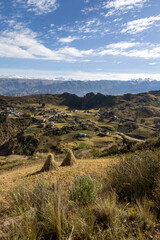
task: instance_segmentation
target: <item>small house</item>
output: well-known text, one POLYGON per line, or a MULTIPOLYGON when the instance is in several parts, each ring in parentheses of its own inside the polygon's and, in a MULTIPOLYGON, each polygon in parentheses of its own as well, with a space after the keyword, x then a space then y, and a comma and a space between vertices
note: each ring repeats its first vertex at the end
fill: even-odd
POLYGON ((87 137, 87 134, 79 132, 77 135, 77 137, 81 138, 86 137, 87 137))

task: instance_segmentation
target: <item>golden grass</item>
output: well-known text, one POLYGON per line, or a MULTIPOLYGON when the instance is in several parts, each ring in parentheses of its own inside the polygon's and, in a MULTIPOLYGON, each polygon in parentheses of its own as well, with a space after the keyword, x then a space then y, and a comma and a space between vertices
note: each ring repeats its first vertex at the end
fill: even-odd
MULTIPOLYGON (((38 171, 42 168, 44 161, 40 160, 40 161, 33 162, 33 161, 18 167, 9 171, 4 171, 0 172, 0 194, 10 189, 16 185, 28 181, 28 185, 34 183, 39 180, 39 178, 43 177, 44 179, 54 181, 60 182, 63 186, 68 186, 72 185, 75 176, 78 176, 88 174, 94 175, 98 177, 98 178, 102 178, 104 174, 107 170, 107 167, 115 163, 119 160, 115 158, 117 157, 109 157, 111 158, 95 159, 89 159, 77 160, 77 164, 75 166, 69 167, 59 167, 58 169, 50 171, 51 172, 46 172, 35 175, 30 175, 38 171)), ((57 162, 58 166, 60 166, 62 162, 57 162)))
POLYGON ((61 128, 67 124, 65 123, 55 123, 55 127, 56 126, 59 128, 61 128))
MULTIPOLYGON (((154 206, 159 206, 158 202, 153 202, 153 199, 148 199, 146 196, 142 199, 137 199, 131 203, 126 200, 127 198, 123 197, 124 202, 119 202, 118 193, 119 188, 123 185, 123 177, 126 167, 117 173, 123 175, 117 180, 120 184, 115 192, 110 187, 110 180, 116 180, 116 172, 112 173, 110 167, 115 170, 119 165, 119 157, 114 157, 99 159, 94 159, 78 160, 77 164, 71 167, 67 167, 59 168, 50 172, 45 172, 38 175, 31 175, 37 171, 42 167, 43 163, 41 159, 34 162, 29 160, 25 165, 10 171, 0 172, 0 188, 4 191, 8 191, 6 195, 4 192, 5 200, 0 196, 2 215, 0 219, 1 226, 0 231, 2 238, 10 240, 13 239, 70 239, 105 239, 112 240, 121 239, 136 240, 144 239, 148 240, 153 239, 159 239, 159 220, 156 216, 154 206), (113 179, 110 178, 109 182, 103 181, 109 168, 111 177, 113 173, 113 179), (92 188, 92 180, 95 188, 95 183, 99 184, 99 192, 95 194, 92 188), (74 179, 75 176, 88 175, 81 178, 74 179), (14 190, 14 185, 19 185, 14 190), (26 177, 27 173, 31 176, 26 177), (85 181, 80 180, 85 178, 85 181), (94 175, 96 178, 91 177, 94 175), (75 187, 80 186, 80 188, 75 187)), ((132 169, 132 163, 129 169, 129 173, 132 169)), ((61 160, 57 163, 60 167, 61 160)), ((140 168, 144 171, 140 164, 140 168)))
POLYGON ((89 120, 96 121, 97 120, 97 116, 94 116, 93 113, 87 113, 85 112, 84 114, 84 110, 79 110, 76 112, 71 112, 67 114, 70 116, 76 118, 76 117, 81 119, 82 120, 89 120))
POLYGON ((17 155, 10 155, 6 157, 4 156, 0 156, 0 161, 11 162, 16 160, 17 161, 24 160, 28 160, 28 157, 27 156, 17 155))
POLYGON ((68 107, 64 105, 60 105, 56 106, 58 105, 46 104, 45 107, 46 110, 50 110, 54 108, 60 111, 67 111, 68 109, 68 107))
POLYGON ((103 137, 96 136, 92 138, 91 141, 94 142, 105 142, 103 143, 108 142, 114 141, 114 138, 111 136, 109 136, 103 137))

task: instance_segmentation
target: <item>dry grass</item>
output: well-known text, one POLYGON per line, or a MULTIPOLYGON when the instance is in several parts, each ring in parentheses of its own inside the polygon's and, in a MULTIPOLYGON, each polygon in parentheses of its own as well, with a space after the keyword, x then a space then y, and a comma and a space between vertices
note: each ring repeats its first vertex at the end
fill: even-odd
POLYGON ((77 161, 72 151, 73 150, 68 150, 68 152, 66 156, 61 165, 62 166, 72 166, 76 164, 77 162, 77 161))
POLYGON ((64 105, 60 105, 56 106, 58 105, 46 104, 45 108, 48 110, 53 109, 54 108, 59 110, 60 111, 67 111, 68 109, 68 107, 64 105))
MULTIPOLYGON (((8 203, 4 197, 7 194, 12 192, 15 193, 14 188, 15 190, 18 184, 20 193, 17 192, 18 188, 17 187, 15 199, 16 201, 15 208, 17 205, 18 209, 15 209, 15 214, 18 215, 26 209, 29 209, 30 199, 30 191, 37 185, 38 187, 40 182, 42 178, 44 183, 46 179, 46 181, 52 184, 56 182, 62 186, 67 190, 71 189, 74 183, 75 177, 89 174, 93 175, 99 179, 103 178, 104 174, 106 174, 106 168, 112 164, 116 162, 117 158, 93 159, 77 160, 77 164, 73 166, 60 167, 62 161, 57 162, 58 168, 49 172, 43 172, 39 174, 31 175, 39 171, 43 165, 45 156, 43 153, 43 157, 39 155, 43 159, 34 161, 30 161, 21 166, 15 168, 9 171, 0 171, 0 201, 2 205, 2 210, 0 205, 0 211, 3 213, 8 207, 8 203), (22 196, 22 199, 26 199, 24 205, 22 204, 24 200, 19 199, 19 196, 22 196)), ((38 239, 35 231, 34 230, 35 213, 32 214, 32 218, 30 218, 30 211, 28 215, 24 216, 23 221, 20 223, 15 217, 15 221, 14 233, 20 234, 21 239, 38 239), (30 225, 32 225, 32 231, 30 234, 27 229, 30 229, 30 225), (23 231, 23 229, 26 224, 27 225, 23 231), (34 235, 31 237, 32 233, 34 235)), ((43 221, 45 221, 46 231, 52 227, 54 216, 52 216, 54 212, 53 206, 49 203, 46 208, 45 206, 44 212, 43 221)), ((55 222, 55 226, 59 235, 61 234, 61 224, 55 222)), ((13 217, 9 218, 9 224, 13 217)), ((8 239, 12 239, 12 234, 8 239)), ((72 229, 71 229, 68 235, 69 236, 72 229)), ((24 211, 28 214, 27 210, 24 211)), ((11 195, 11 201, 13 198, 11 195)), ((13 208, 12 211, 13 214, 13 208)))
MULTIPOLYGON (((8 172, 1 172, 0 177, 0 188, 4 191, 5 200, 0 198, 0 232, 6 240, 17 239, 28 240, 38 240, 51 239, 60 240, 65 239, 80 240, 84 239, 89 240, 97 239, 108 240, 139 240, 144 239, 149 240, 154 239, 158 240, 160 226, 158 217, 155 211, 159 206, 159 189, 156 189, 155 196, 153 199, 145 197, 134 202, 119 201, 117 189, 106 189, 104 194, 103 187, 107 182, 103 180, 105 176, 112 176, 111 168, 114 169, 119 166, 118 160, 115 156, 114 158, 97 159, 77 160, 77 164, 71 167, 65 167, 35 175, 31 175, 42 168, 43 163, 41 160, 32 162, 8 172), (26 177, 29 173, 30 177, 26 177)), ((118 188, 123 185, 124 181, 118 181, 118 188)), ((60 167, 61 162, 57 163, 60 167)))
POLYGON ((41 170, 41 172, 50 171, 57 168, 57 165, 54 159, 54 155, 50 154, 49 154, 41 170))
POLYGON ((159 157, 160 157, 159 153, 148 151, 139 153, 133 154, 131 154, 127 157, 126 157, 118 164, 113 168, 111 169, 110 176, 107 176, 106 182, 107 181, 106 187, 110 186, 111 184, 111 188, 115 189, 115 190, 119 197, 122 201, 126 200, 130 201, 143 198, 144 196, 153 197, 154 190, 158 187, 158 183, 160 174, 160 166, 159 157))
MULTIPOLYGON (((36 160, 15 168, 10 171, 4 171, 0 172, 0 193, 9 189, 10 189, 18 183, 22 183, 28 181, 32 183, 36 182, 41 176, 48 180, 57 181, 61 183, 65 186, 72 184, 74 177, 79 175, 79 176, 87 174, 89 174, 97 176, 98 178, 102 178, 106 172, 107 167, 110 166, 118 161, 119 160, 115 157, 109 157, 111 158, 97 159, 93 159, 77 160, 77 164, 71 167, 67 167, 59 168, 50 172, 46 172, 39 174, 31 176, 28 175, 30 175, 38 171, 42 168, 44 161, 45 160, 36 160)), ((57 162, 57 165, 60 166, 62 162, 57 162)))
MULTIPOLYGON (((73 119, 73 117, 76 118, 76 117, 81 119, 82 120, 88 120, 97 121, 98 120, 97 116, 93 116, 93 114, 91 113, 84 113, 84 111, 83 110, 79 110, 76 112, 71 112, 67 114, 72 117, 73 119)), ((95 114, 96 112, 97 111, 94 112, 95 114)), ((93 112, 93 110, 91 111, 93 112)))

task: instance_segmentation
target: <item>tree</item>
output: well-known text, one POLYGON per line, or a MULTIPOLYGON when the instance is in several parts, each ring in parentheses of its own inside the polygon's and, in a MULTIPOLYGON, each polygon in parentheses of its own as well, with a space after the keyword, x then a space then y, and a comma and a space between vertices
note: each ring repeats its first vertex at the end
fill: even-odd
POLYGON ((42 103, 42 108, 46 107, 45 106, 45 103, 42 103))

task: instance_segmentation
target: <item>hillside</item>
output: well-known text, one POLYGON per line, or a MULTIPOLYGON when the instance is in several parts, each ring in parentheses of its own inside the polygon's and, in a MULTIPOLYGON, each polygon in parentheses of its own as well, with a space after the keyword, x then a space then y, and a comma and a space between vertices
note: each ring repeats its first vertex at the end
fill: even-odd
POLYGON ((62 167, 61 164, 65 156, 56 159, 57 168, 46 172, 40 172, 47 156, 45 155, 37 155, 36 159, 17 156, 13 155, 1 160, 0 169, 0 238, 9 240, 18 239, 60 240, 65 239, 79 240, 88 239, 100 239, 117 240, 128 239, 139 240, 143 239, 148 240, 159 240, 160 232, 159 214, 160 210, 159 203, 160 199, 159 192, 160 166, 159 161, 158 152, 141 152, 131 155, 123 155, 112 157, 95 159, 77 159, 77 163, 73 166, 62 167), (8 162, 8 167, 4 168, 5 162, 8 162))
POLYGON ((132 148, 134 144, 145 141, 151 138, 158 138, 160 126, 160 92, 153 91, 148 93, 132 94, 128 94, 120 96, 111 96, 100 94, 89 93, 83 97, 79 97, 68 93, 53 95, 49 94, 45 95, 33 95, 21 97, 14 97, 0 96, 0 100, 1 104, 0 109, 0 154, 5 156, 11 154, 32 155, 37 152, 48 152, 52 151, 58 154, 62 153, 68 148, 75 150, 78 156, 93 156, 108 155, 115 151, 125 151, 132 148))
POLYGON ((122 240, 126 239, 131 240, 160 240, 160 184, 160 164, 159 159, 160 137, 160 91, 152 91, 147 93, 128 94, 117 96, 89 93, 82 97, 70 93, 56 94, 41 94, 18 97, 0 96, 0 239, 5 240, 19 239, 26 240, 60 240, 64 239, 73 240, 90 240, 95 239, 122 240))
POLYGON ((96 93, 91 92, 87 94, 83 97, 80 97, 74 94, 71 94, 66 92, 62 94, 38 94, 19 97, 4 96, 0 95, 0 108, 4 108, 8 106, 19 106, 25 104, 39 104, 39 105, 43 103, 45 104, 60 105, 64 105, 70 108, 83 109, 88 109, 106 107, 111 107, 117 105, 133 103, 143 105, 141 106, 149 104, 154 106, 158 106, 159 105, 159 101, 160 91, 151 91, 147 93, 133 94, 127 94, 119 96, 104 95, 104 94, 99 93, 95 94, 96 93))
POLYGON ((153 90, 160 90, 160 82, 155 80, 146 79, 142 81, 142 80, 119 81, 106 80, 90 81, 76 81, 72 80, 66 81, 46 80, 22 79, 18 79, 0 78, 0 95, 17 96, 21 96, 35 94, 61 94, 65 92, 78 95, 79 96, 83 96, 90 92, 97 93, 101 93, 105 95, 119 95, 129 93, 134 93, 147 92, 153 90))

